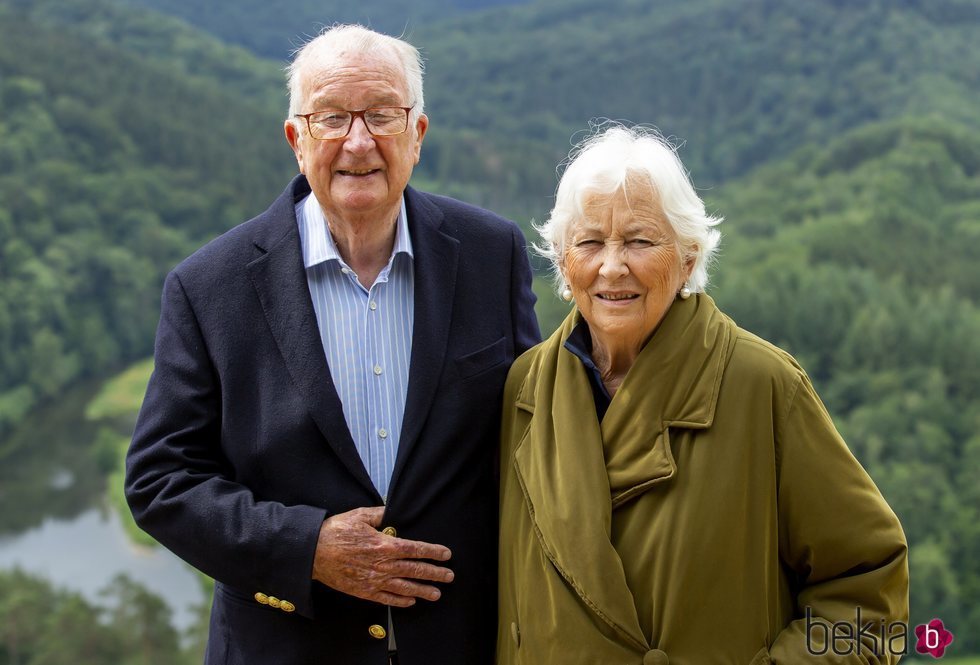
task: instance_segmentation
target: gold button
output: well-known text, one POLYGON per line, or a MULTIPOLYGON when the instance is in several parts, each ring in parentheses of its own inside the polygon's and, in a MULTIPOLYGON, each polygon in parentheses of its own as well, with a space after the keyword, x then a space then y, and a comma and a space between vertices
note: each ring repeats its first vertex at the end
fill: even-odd
POLYGON ((386 526, 382 531, 383 534, 388 536, 395 537, 397 536, 397 530, 392 526, 386 526))
POLYGON ((369 634, 374 638, 379 640, 384 639, 387 635, 386 630, 381 626, 376 624, 370 626, 368 630, 369 634))
POLYGON ((280 609, 285 612, 290 613, 295 611, 295 605, 290 602, 285 600, 280 600, 280 609))
POLYGON ((254 599, 259 603, 265 605, 269 604, 269 599, 267 595, 260 592, 254 593, 254 599))
POLYGON ((268 596, 268 606, 275 608, 279 608, 282 602, 277 598, 273 596, 268 596))

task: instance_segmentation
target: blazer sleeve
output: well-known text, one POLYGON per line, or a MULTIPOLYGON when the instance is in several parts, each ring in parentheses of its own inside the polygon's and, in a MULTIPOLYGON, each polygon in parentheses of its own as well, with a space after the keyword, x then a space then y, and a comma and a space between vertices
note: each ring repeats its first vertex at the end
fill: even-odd
POLYGON ((513 231, 511 286, 512 319, 514 328, 515 359, 542 340, 534 307, 536 300, 532 287, 533 278, 526 250, 526 240, 518 227, 514 224, 513 231))
POLYGON ((796 618, 777 635, 769 652, 775 664, 824 663, 828 656, 838 663, 885 664, 898 660, 887 650, 888 625, 908 621, 908 587, 907 544, 900 523, 872 481, 848 449, 806 375, 802 374, 785 414, 777 415, 777 449, 779 544, 781 559, 794 571, 801 584, 796 597, 796 618), (833 642, 833 624, 843 622, 854 625, 853 638, 833 642), (870 627, 870 632, 856 625, 858 607, 862 626, 870 627), (879 632, 884 620, 885 634, 879 632))
MULTIPOLYGON (((125 492, 137 524, 174 553, 209 576, 240 589, 259 591, 291 602, 299 614, 312 617, 312 569, 317 537, 327 511, 317 507, 256 500, 249 488, 233 481, 228 460, 222 451, 220 393, 217 374, 210 359, 196 315, 177 274, 172 272, 165 281, 160 320, 155 343, 155 364, 127 457, 125 492)), ((244 440, 230 445, 251 445, 244 440)))

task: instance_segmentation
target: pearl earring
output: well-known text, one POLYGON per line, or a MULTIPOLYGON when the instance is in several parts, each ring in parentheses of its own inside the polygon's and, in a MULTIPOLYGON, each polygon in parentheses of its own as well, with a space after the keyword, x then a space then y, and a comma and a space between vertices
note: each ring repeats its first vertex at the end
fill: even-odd
POLYGON ((572 301, 573 295, 571 289, 566 285, 561 292, 560 295, 563 301, 568 302, 572 301))
POLYGON ((684 300, 688 299, 692 295, 692 291, 686 281, 681 289, 680 288, 679 294, 680 298, 684 300))

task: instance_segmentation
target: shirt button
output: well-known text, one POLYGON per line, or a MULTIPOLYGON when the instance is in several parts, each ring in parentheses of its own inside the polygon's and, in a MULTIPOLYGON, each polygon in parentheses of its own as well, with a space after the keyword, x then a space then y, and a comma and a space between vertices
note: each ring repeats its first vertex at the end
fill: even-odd
POLYGON ((378 433, 379 437, 383 439, 387 438, 388 434, 388 431, 384 428, 379 428, 378 433))
POLYGON ((378 306, 376 302, 375 301, 371 301, 369 304, 370 311, 371 310, 377 310, 378 306))
POLYGON ((374 374, 377 375, 381 375, 382 373, 382 369, 380 365, 375 365, 373 369, 374 374))
POLYGON ((348 268, 345 267, 341 269, 342 274, 347 275, 349 275, 351 272, 352 271, 348 268))

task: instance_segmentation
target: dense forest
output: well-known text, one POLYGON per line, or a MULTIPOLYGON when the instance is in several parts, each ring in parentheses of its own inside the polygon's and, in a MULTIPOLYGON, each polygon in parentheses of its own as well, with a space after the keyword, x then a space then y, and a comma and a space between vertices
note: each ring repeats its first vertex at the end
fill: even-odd
POLYGON ((89 665, 176 665, 200 663, 205 635, 201 634, 183 644, 169 620, 169 610, 163 600, 147 591, 136 582, 124 577, 117 578, 103 593, 104 604, 95 605, 78 594, 57 589, 44 581, 18 572, 0 571, 0 662, 6 665, 66 665, 74 663, 89 665))
MULTIPOLYGON (((738 323, 792 352, 809 371, 845 437, 901 517, 911 545, 913 624, 939 616, 957 633, 956 654, 980 653, 980 637, 966 629, 980 625, 980 284, 980 45, 980 0, 819 0, 803 3, 768 0, 560 1, 419 0, 407 14, 386 0, 373 5, 299 0, 287 3, 169 0, 0 0, 0 460, 19 437, 8 436, 28 413, 82 379, 104 378, 151 352, 162 275, 195 246, 264 209, 295 170, 280 130, 286 102, 281 70, 290 49, 321 24, 352 19, 410 37, 427 55, 426 104, 432 123, 413 185, 486 205, 517 220, 531 236, 531 220, 545 217, 569 141, 599 116, 656 124, 673 139, 712 211, 724 216, 722 252, 708 291, 738 323)), ((542 329, 550 332, 565 311, 542 277, 537 284, 542 329)), ((64 608, 84 602, 48 588, 64 608)), ((9 579, 12 588, 41 582, 9 579)), ((0 612, 13 601, 0 591, 0 612)))
POLYGON ((145 62, 127 50, 37 23, 0 7, 0 249, 0 435, 41 400, 51 399, 74 380, 108 371, 150 351, 161 277, 175 262, 205 240, 263 209, 292 172, 291 155, 274 130, 280 118, 245 99, 185 78, 167 67, 145 62))

